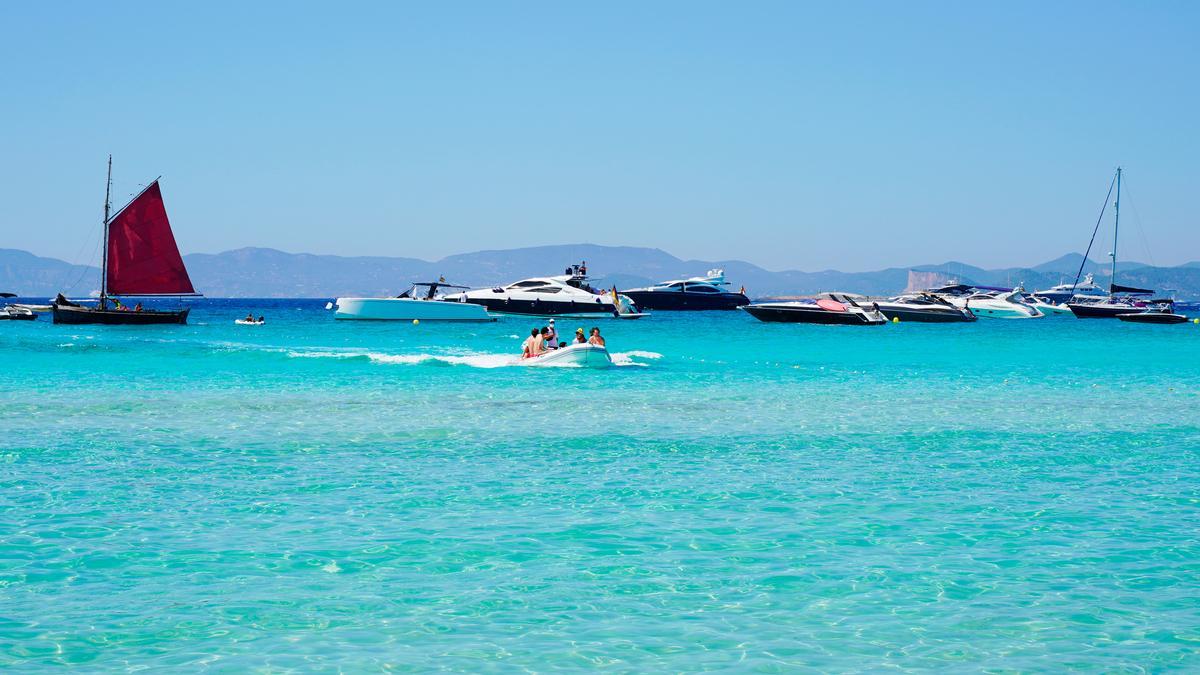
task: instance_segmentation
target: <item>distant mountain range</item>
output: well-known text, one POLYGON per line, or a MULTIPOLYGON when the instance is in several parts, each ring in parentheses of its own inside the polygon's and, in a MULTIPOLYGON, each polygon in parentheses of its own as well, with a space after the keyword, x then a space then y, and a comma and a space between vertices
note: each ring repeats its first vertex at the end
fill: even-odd
MULTIPOLYGON (((831 270, 815 272, 789 271, 773 272, 746 262, 682 260, 659 249, 578 244, 476 252, 450 256, 435 262, 400 257, 351 257, 289 253, 267 248, 246 248, 215 254, 191 254, 184 257, 196 288, 209 297, 305 297, 330 298, 342 295, 386 296, 400 293, 412 282, 433 280, 443 275, 450 282, 476 287, 500 285, 526 277, 560 274, 568 264, 586 260, 596 286, 628 288, 664 280, 701 275, 711 268, 723 268, 734 287, 743 285, 752 297, 775 297, 835 290, 868 294, 891 294, 907 288, 911 278, 919 282, 957 279, 964 283, 1007 286, 1023 283, 1030 291, 1073 280, 1084 256, 1075 252, 1036 266, 988 270, 958 262, 850 273, 831 270)), ((0 249, 0 291, 16 292, 26 296, 51 296, 61 290, 80 297, 98 289, 99 270, 12 249, 0 249)), ((1174 267, 1156 267, 1134 262, 1119 264, 1120 283, 1162 290, 1173 289, 1180 299, 1200 299, 1200 261, 1174 267)), ((1107 284, 1107 266, 1088 260, 1084 271, 1095 273, 1097 283, 1107 284)))

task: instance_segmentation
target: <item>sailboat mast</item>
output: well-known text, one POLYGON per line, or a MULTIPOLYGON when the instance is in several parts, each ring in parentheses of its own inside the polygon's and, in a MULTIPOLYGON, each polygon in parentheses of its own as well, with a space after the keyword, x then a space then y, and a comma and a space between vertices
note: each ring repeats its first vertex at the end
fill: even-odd
POLYGON ((107 268, 108 248, 109 226, 111 203, 111 171, 112 157, 110 153, 108 160, 107 170, 106 193, 104 207, 104 220, 102 246, 103 251, 102 256, 101 279, 101 300, 102 308, 107 294, 107 268))
POLYGON ((1116 188, 1116 199, 1114 203, 1115 210, 1114 227, 1114 236, 1112 256, 1112 265, 1110 283, 1110 296, 1112 291, 1112 286, 1115 285, 1116 277, 1117 255, 1117 248, 1119 228, 1119 211, 1122 169, 1118 166, 1116 178, 1117 183, 1116 188))

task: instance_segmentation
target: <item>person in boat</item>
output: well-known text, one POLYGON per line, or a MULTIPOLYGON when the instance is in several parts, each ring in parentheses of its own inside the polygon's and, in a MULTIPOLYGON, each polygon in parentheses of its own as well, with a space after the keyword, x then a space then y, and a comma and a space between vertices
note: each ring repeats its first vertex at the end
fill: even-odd
POLYGON ((541 351, 540 344, 540 331, 536 327, 531 330, 531 335, 524 342, 522 346, 523 349, 522 358, 531 358, 540 355, 541 351))
POLYGON ((247 317, 243 320, 249 323, 253 323, 254 321, 254 316, 250 313, 248 313, 247 317))
POLYGON ((133 309, 134 312, 142 312, 143 308, 142 304, 138 301, 133 309))
POLYGON ((598 327, 593 327, 591 330, 591 336, 587 342, 590 344, 601 347, 607 347, 604 339, 601 335, 598 327))
POLYGON ((552 317, 548 322, 547 331, 547 343, 552 349, 558 344, 558 334, 555 325, 555 321, 552 317))
POLYGON ((551 329, 548 327, 543 327, 540 334, 540 338, 543 352, 549 350, 554 349, 556 344, 551 337, 551 329))
POLYGON ((574 344, 586 344, 588 341, 585 335, 585 330, 581 327, 576 329, 574 344))
POLYGON ((257 320, 258 324, 259 322, 260 324, 265 323, 265 317, 260 315, 257 320))

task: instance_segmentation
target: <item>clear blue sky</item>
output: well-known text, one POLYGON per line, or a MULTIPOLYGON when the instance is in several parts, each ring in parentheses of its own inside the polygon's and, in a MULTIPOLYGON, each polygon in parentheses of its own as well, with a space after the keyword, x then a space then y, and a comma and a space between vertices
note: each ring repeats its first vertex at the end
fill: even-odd
POLYGON ((575 242, 657 246, 682 257, 744 259, 771 268, 862 270, 954 259, 986 266, 1033 264, 1084 247, 1115 165, 1127 166, 1130 216, 1122 257, 1171 265, 1200 258, 1200 4, 1192 2, 803 3, 661 2, 595 3, 197 3, 8 2, 0 4, 0 246, 76 260, 99 225, 105 156, 112 152, 118 197, 158 175, 184 253, 257 246, 318 253, 399 255, 430 258, 471 250, 575 242))

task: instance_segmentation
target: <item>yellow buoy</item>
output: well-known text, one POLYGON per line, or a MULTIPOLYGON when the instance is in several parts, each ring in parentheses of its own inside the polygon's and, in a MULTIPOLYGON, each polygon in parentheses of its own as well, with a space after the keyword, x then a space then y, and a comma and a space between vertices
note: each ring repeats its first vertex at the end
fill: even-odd
POLYGON ((1196 324, 1200 325, 1200 318, 1194 318, 1193 321, 1194 324, 1196 324))
POLYGON ((413 319, 412 324, 415 325, 419 325, 420 322, 419 319, 413 319))
POLYGON ((900 318, 898 317, 893 317, 892 319, 892 323, 900 323, 900 318))

